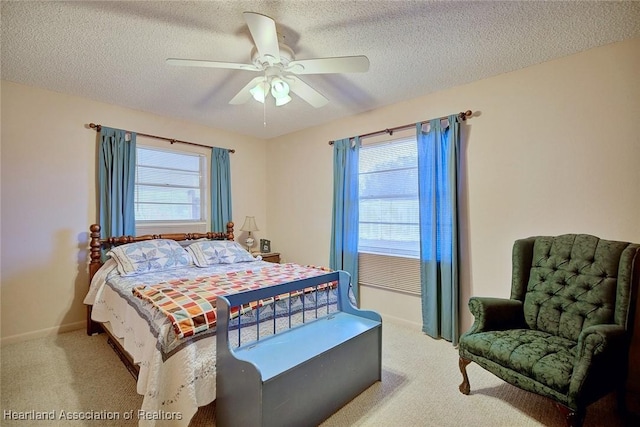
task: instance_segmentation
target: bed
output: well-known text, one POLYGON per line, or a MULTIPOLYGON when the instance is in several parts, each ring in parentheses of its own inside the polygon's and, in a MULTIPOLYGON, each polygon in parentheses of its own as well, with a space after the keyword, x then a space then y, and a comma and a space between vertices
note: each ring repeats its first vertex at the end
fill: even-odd
MULTIPOLYGON (((143 402, 138 414, 139 426, 169 425, 187 426, 199 407, 210 404, 216 397, 216 324, 215 295, 225 295, 327 274, 327 270, 320 267, 270 263, 250 254, 234 241, 233 225, 230 221, 226 233, 194 233, 158 235, 101 237, 99 225, 90 226, 90 286, 84 301, 87 306, 87 331, 90 335, 105 331, 109 343, 137 380, 137 392, 143 396, 143 402)), ((275 300, 237 309, 228 324, 254 325, 285 316, 289 316, 295 322, 305 322, 318 316, 318 308, 325 314, 337 310, 335 283, 327 282, 322 288, 288 297, 286 304, 275 300), (277 310, 283 304, 287 306, 287 313, 277 310)), ((244 329, 241 340, 251 339, 244 329)))

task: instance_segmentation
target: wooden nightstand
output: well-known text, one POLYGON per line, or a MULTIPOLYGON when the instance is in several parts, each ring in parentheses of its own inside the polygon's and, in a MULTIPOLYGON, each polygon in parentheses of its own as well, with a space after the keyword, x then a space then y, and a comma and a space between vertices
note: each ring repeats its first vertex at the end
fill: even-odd
POLYGON ((259 253, 254 255, 259 255, 261 256, 263 261, 265 261, 275 263, 280 263, 280 253, 272 252, 268 253, 259 253))

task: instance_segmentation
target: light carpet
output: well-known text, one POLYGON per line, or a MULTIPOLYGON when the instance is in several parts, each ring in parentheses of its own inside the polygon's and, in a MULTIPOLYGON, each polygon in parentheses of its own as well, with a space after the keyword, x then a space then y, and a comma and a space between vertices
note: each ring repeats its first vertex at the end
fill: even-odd
MULTIPOLYGON (((456 349, 447 341, 433 339, 406 325, 385 321, 383 325, 383 366, 382 381, 373 385, 323 423, 321 427, 354 426, 495 426, 564 426, 563 419, 550 401, 507 384, 472 363, 468 368, 472 394, 466 396, 457 391, 461 380, 456 349)), ((142 397, 136 393, 135 381, 109 346, 104 335, 88 337, 84 331, 75 331, 51 337, 3 346, 1 350, 1 398, 0 425, 5 426, 113 426, 136 425, 138 420, 124 421, 122 414, 136 411, 141 405, 142 397), (7 411, 23 412, 32 411, 51 411, 64 411, 71 418, 75 413, 91 411, 101 413, 105 411, 121 414, 119 420, 90 421, 86 420, 24 421, 7 419, 7 411)), ((619 427, 628 425, 617 412, 615 395, 609 395, 588 408, 584 427, 619 427)), ((215 426, 215 404, 200 409, 189 425, 194 427, 215 426)))

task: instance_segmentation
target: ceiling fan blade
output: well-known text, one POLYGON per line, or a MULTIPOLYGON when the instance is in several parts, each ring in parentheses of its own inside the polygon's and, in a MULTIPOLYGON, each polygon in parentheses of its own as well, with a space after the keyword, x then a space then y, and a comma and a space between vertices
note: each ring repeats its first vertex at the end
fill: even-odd
POLYGON ((280 62, 280 51, 278 43, 278 39, 275 22, 272 18, 264 15, 252 12, 244 12, 243 14, 257 49, 260 56, 267 60, 271 64, 280 62))
POLYGON ((289 84, 290 90, 314 107, 319 108, 325 105, 329 102, 328 99, 314 89, 306 83, 301 80, 295 76, 286 76, 285 78, 289 84))
POLYGON ((225 62, 202 60, 185 59, 171 58, 166 59, 166 63, 170 65, 181 66, 204 67, 216 68, 231 69, 245 70, 250 71, 261 71, 261 69, 252 64, 248 64, 225 62))
POLYGON ((338 57, 322 58, 302 60, 295 60, 290 62, 286 70, 295 74, 315 74, 338 73, 346 73, 365 72, 369 70, 369 59, 365 56, 347 56, 345 57, 338 57))
POLYGON ((254 87, 259 83, 265 79, 264 76, 260 76, 253 79, 235 95, 235 97, 230 100, 229 103, 235 105, 242 104, 248 101, 252 96, 250 90, 254 87))

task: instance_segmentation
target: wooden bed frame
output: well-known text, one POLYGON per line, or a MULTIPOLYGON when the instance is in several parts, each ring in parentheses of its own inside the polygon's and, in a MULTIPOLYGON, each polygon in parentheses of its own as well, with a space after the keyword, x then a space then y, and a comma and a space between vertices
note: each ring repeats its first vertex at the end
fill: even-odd
MULTIPOLYGON (((98 270, 103 264, 101 257, 102 251, 119 245, 136 242, 158 239, 167 239, 178 241, 206 239, 213 240, 234 240, 234 222, 228 222, 226 226, 227 232, 187 233, 155 234, 150 234, 138 236, 122 236, 101 238, 100 232, 102 228, 97 224, 90 225, 90 238, 89 253, 90 257, 89 268, 89 284, 98 270)), ((102 324, 91 319, 92 305, 87 305, 87 335, 93 335, 103 332, 107 334, 107 341, 125 365, 129 371, 137 380, 139 372, 139 366, 134 363, 132 358, 124 349, 119 339, 112 334, 109 329, 102 324)))

